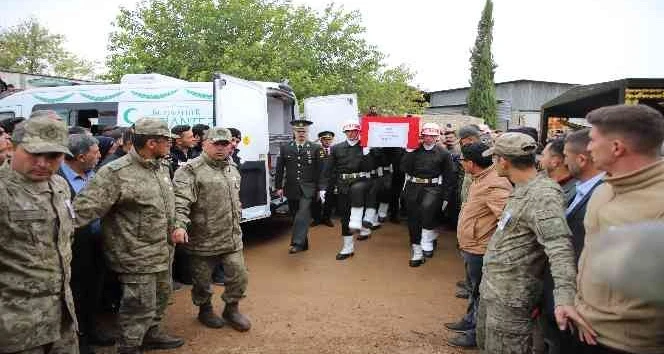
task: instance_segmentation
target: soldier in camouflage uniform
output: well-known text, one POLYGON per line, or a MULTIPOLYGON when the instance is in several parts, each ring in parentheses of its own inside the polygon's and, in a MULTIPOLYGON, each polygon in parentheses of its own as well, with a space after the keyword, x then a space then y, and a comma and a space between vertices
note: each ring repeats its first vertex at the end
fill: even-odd
POLYGON ((222 298, 226 305, 223 312, 223 317, 235 330, 248 331, 251 325, 248 319, 238 311, 238 301, 245 297, 248 279, 243 256, 242 232, 240 227, 241 207, 239 194, 240 186, 240 173, 230 157, 233 150, 231 133, 228 129, 216 127, 207 131, 203 145, 203 153, 177 170, 174 177, 176 228, 173 234, 174 242, 183 244, 184 251, 189 254, 193 280, 192 297, 193 303, 199 307, 198 321, 211 328, 222 328, 224 321, 214 314, 212 303, 211 274, 217 265, 222 263, 225 276, 225 288, 222 298))
POLYGON ((43 354, 66 354, 79 353, 76 332, 77 327, 73 299, 69 284, 71 277, 70 264, 72 256, 73 212, 68 184, 63 178, 56 174, 65 154, 70 154, 67 145, 67 129, 64 123, 54 121, 44 116, 37 116, 18 125, 13 133, 14 153, 11 163, 0 166, 0 230, 0 286, 0 353, 43 354))
POLYGON ((481 297, 477 321, 477 341, 482 353, 499 354, 503 353, 518 354, 532 353, 534 319, 532 314, 542 297, 542 280, 547 257, 555 283, 556 320, 560 326, 570 320, 578 324, 579 317, 574 307, 576 269, 574 252, 570 237, 571 233, 566 223, 563 192, 554 181, 536 174, 535 159, 536 142, 529 136, 519 133, 507 133, 496 139, 494 147, 484 151, 483 156, 493 156, 495 167, 499 176, 506 177, 516 185, 509 198, 495 232, 490 240, 484 257, 483 272, 480 288, 481 297))
POLYGON ((171 135, 165 122, 156 118, 142 118, 135 122, 134 146, 128 154, 104 166, 74 200, 74 207, 77 213, 76 226, 81 227, 101 217, 104 252, 110 268, 118 274, 123 293, 118 316, 118 323, 121 330, 121 337, 118 341, 118 353, 140 353, 140 347, 147 349, 170 349, 183 345, 184 340, 165 334, 160 328, 160 323, 166 309, 171 290, 171 281, 169 271, 172 255, 172 248, 168 243, 168 234, 174 230, 174 195, 169 173, 169 162, 165 159, 171 146, 171 135))

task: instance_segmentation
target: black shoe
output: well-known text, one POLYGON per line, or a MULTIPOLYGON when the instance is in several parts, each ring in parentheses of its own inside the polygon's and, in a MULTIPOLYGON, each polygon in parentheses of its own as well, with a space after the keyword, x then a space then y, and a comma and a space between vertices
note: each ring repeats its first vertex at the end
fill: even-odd
POLYGON ((329 220, 322 221, 322 224, 327 226, 330 227, 334 227, 334 223, 331 220, 327 219, 329 220))
POLYGON ((336 260, 344 260, 353 256, 354 256, 354 252, 352 252, 348 254, 344 254, 338 253, 336 256, 336 260))
POLYGON ((374 225, 369 221, 363 220, 362 222, 362 226, 365 228, 369 228, 369 229, 374 225))
POLYGON ((466 281, 462 280, 456 282, 456 286, 460 288, 465 289, 467 288, 467 284, 466 281))
POLYGON ((321 222, 317 221, 312 221, 310 225, 311 227, 315 227, 321 224, 321 222))
POLYGON ((457 291, 455 295, 455 297, 463 299, 468 299, 470 295, 470 293, 465 289, 457 289, 457 291))
POLYGON ((424 257, 428 258, 432 258, 434 254, 434 252, 432 251, 423 251, 423 253, 424 257))
POLYGON ((143 350, 158 349, 172 349, 177 348, 185 344, 182 338, 171 336, 160 330, 158 326, 152 326, 147 332, 144 337, 143 342, 143 350))
POLYGON ((476 348, 477 346, 476 340, 475 340, 474 336, 472 336, 466 333, 463 333, 459 335, 448 340, 448 344, 452 346, 466 348, 476 348))
POLYGON ((378 221, 381 223, 384 223, 386 220, 386 218, 384 217, 378 217, 378 221))
POLYGON ((361 241, 368 240, 370 237, 370 235, 360 235, 355 238, 359 241, 361 241))
POLYGON ((382 225, 378 224, 379 225, 373 225, 369 228, 372 230, 376 230, 380 228, 381 228, 382 225))
POLYGON ((466 321, 462 319, 462 320, 452 323, 445 323, 444 325, 447 329, 460 333, 464 333, 469 330, 473 329, 474 327, 466 321))
POLYGON ((423 258, 419 260, 409 260, 409 266, 412 267, 418 267, 425 263, 425 258, 423 258))

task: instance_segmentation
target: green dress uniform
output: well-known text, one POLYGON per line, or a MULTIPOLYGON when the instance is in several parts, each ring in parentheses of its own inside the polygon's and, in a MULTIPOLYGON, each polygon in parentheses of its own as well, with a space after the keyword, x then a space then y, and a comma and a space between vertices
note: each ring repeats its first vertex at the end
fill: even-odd
POLYGON ((312 201, 317 198, 317 192, 325 187, 321 181, 324 152, 319 144, 307 141, 300 145, 295 142, 284 144, 280 147, 280 154, 277 161, 275 184, 279 190, 283 184, 289 208, 293 221, 293 232, 291 246, 299 250, 308 250, 308 231, 311 219, 311 209, 312 201))

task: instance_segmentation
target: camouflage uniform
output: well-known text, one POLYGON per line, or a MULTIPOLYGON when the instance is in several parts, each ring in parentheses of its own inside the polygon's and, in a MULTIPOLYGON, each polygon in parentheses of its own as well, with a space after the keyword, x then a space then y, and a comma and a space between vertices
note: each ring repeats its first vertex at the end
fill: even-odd
MULTIPOLYGON (((243 254, 242 232, 240 227, 241 211, 239 192, 241 178, 236 166, 230 159, 222 160, 213 160, 205 152, 200 156, 191 160, 177 170, 174 177, 175 195, 176 226, 188 230, 189 242, 183 245, 185 252, 190 255, 193 285, 192 292, 193 303, 198 306, 210 303, 213 292, 211 288, 211 272, 219 263, 223 264, 225 279, 225 288, 222 298, 225 303, 236 303, 245 296, 248 280, 243 254)), ((214 129, 208 131, 209 135, 218 131, 214 129)))
MULTIPOLYGON (((0 270, 0 353, 40 353, 67 354, 78 353, 75 310, 69 283, 71 278, 70 264, 72 256, 71 247, 73 228, 69 186, 61 176, 53 175, 48 181, 34 182, 5 164, 0 169, 0 270)), ((35 117, 18 126, 14 132, 14 142, 31 154, 55 152, 67 152, 67 131, 64 124, 45 117, 35 117)))
MULTIPOLYGON (((128 154, 102 167, 84 190, 75 197, 74 205, 77 215, 76 226, 81 227, 95 219, 101 218, 104 252, 110 268, 118 273, 123 292, 118 318, 122 334, 118 344, 122 347, 133 347, 140 346, 148 329, 159 325, 165 311, 171 291, 171 279, 169 273, 172 250, 168 240, 174 221, 174 198, 172 185, 169 175, 169 162, 163 159, 145 160, 133 148, 128 154)), ((136 122, 136 134, 170 136, 165 123, 155 119, 143 119, 136 122)))
MULTIPOLYGON (((571 233, 565 221, 564 197, 561 188, 552 180, 539 175, 528 183, 516 186, 509 198, 496 231, 490 240, 484 258, 483 275, 480 287, 481 298, 477 322, 477 342, 483 353, 532 353, 532 336, 534 324, 531 313, 542 297, 542 278, 547 259, 556 285, 554 296, 556 305, 573 305, 575 293, 575 257, 570 238, 571 233)), ((533 139, 521 133, 508 133, 496 140, 494 148, 485 151, 485 156, 493 153, 504 156, 526 155, 535 149, 536 145, 533 139)))

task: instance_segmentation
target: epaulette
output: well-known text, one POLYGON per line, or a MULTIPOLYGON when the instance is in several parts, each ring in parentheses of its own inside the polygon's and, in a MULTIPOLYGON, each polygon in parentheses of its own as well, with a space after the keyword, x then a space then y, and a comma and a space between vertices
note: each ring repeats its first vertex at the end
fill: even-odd
POLYGON ((113 170, 111 171, 116 171, 131 165, 132 164, 129 153, 111 162, 107 165, 109 169, 113 170))

